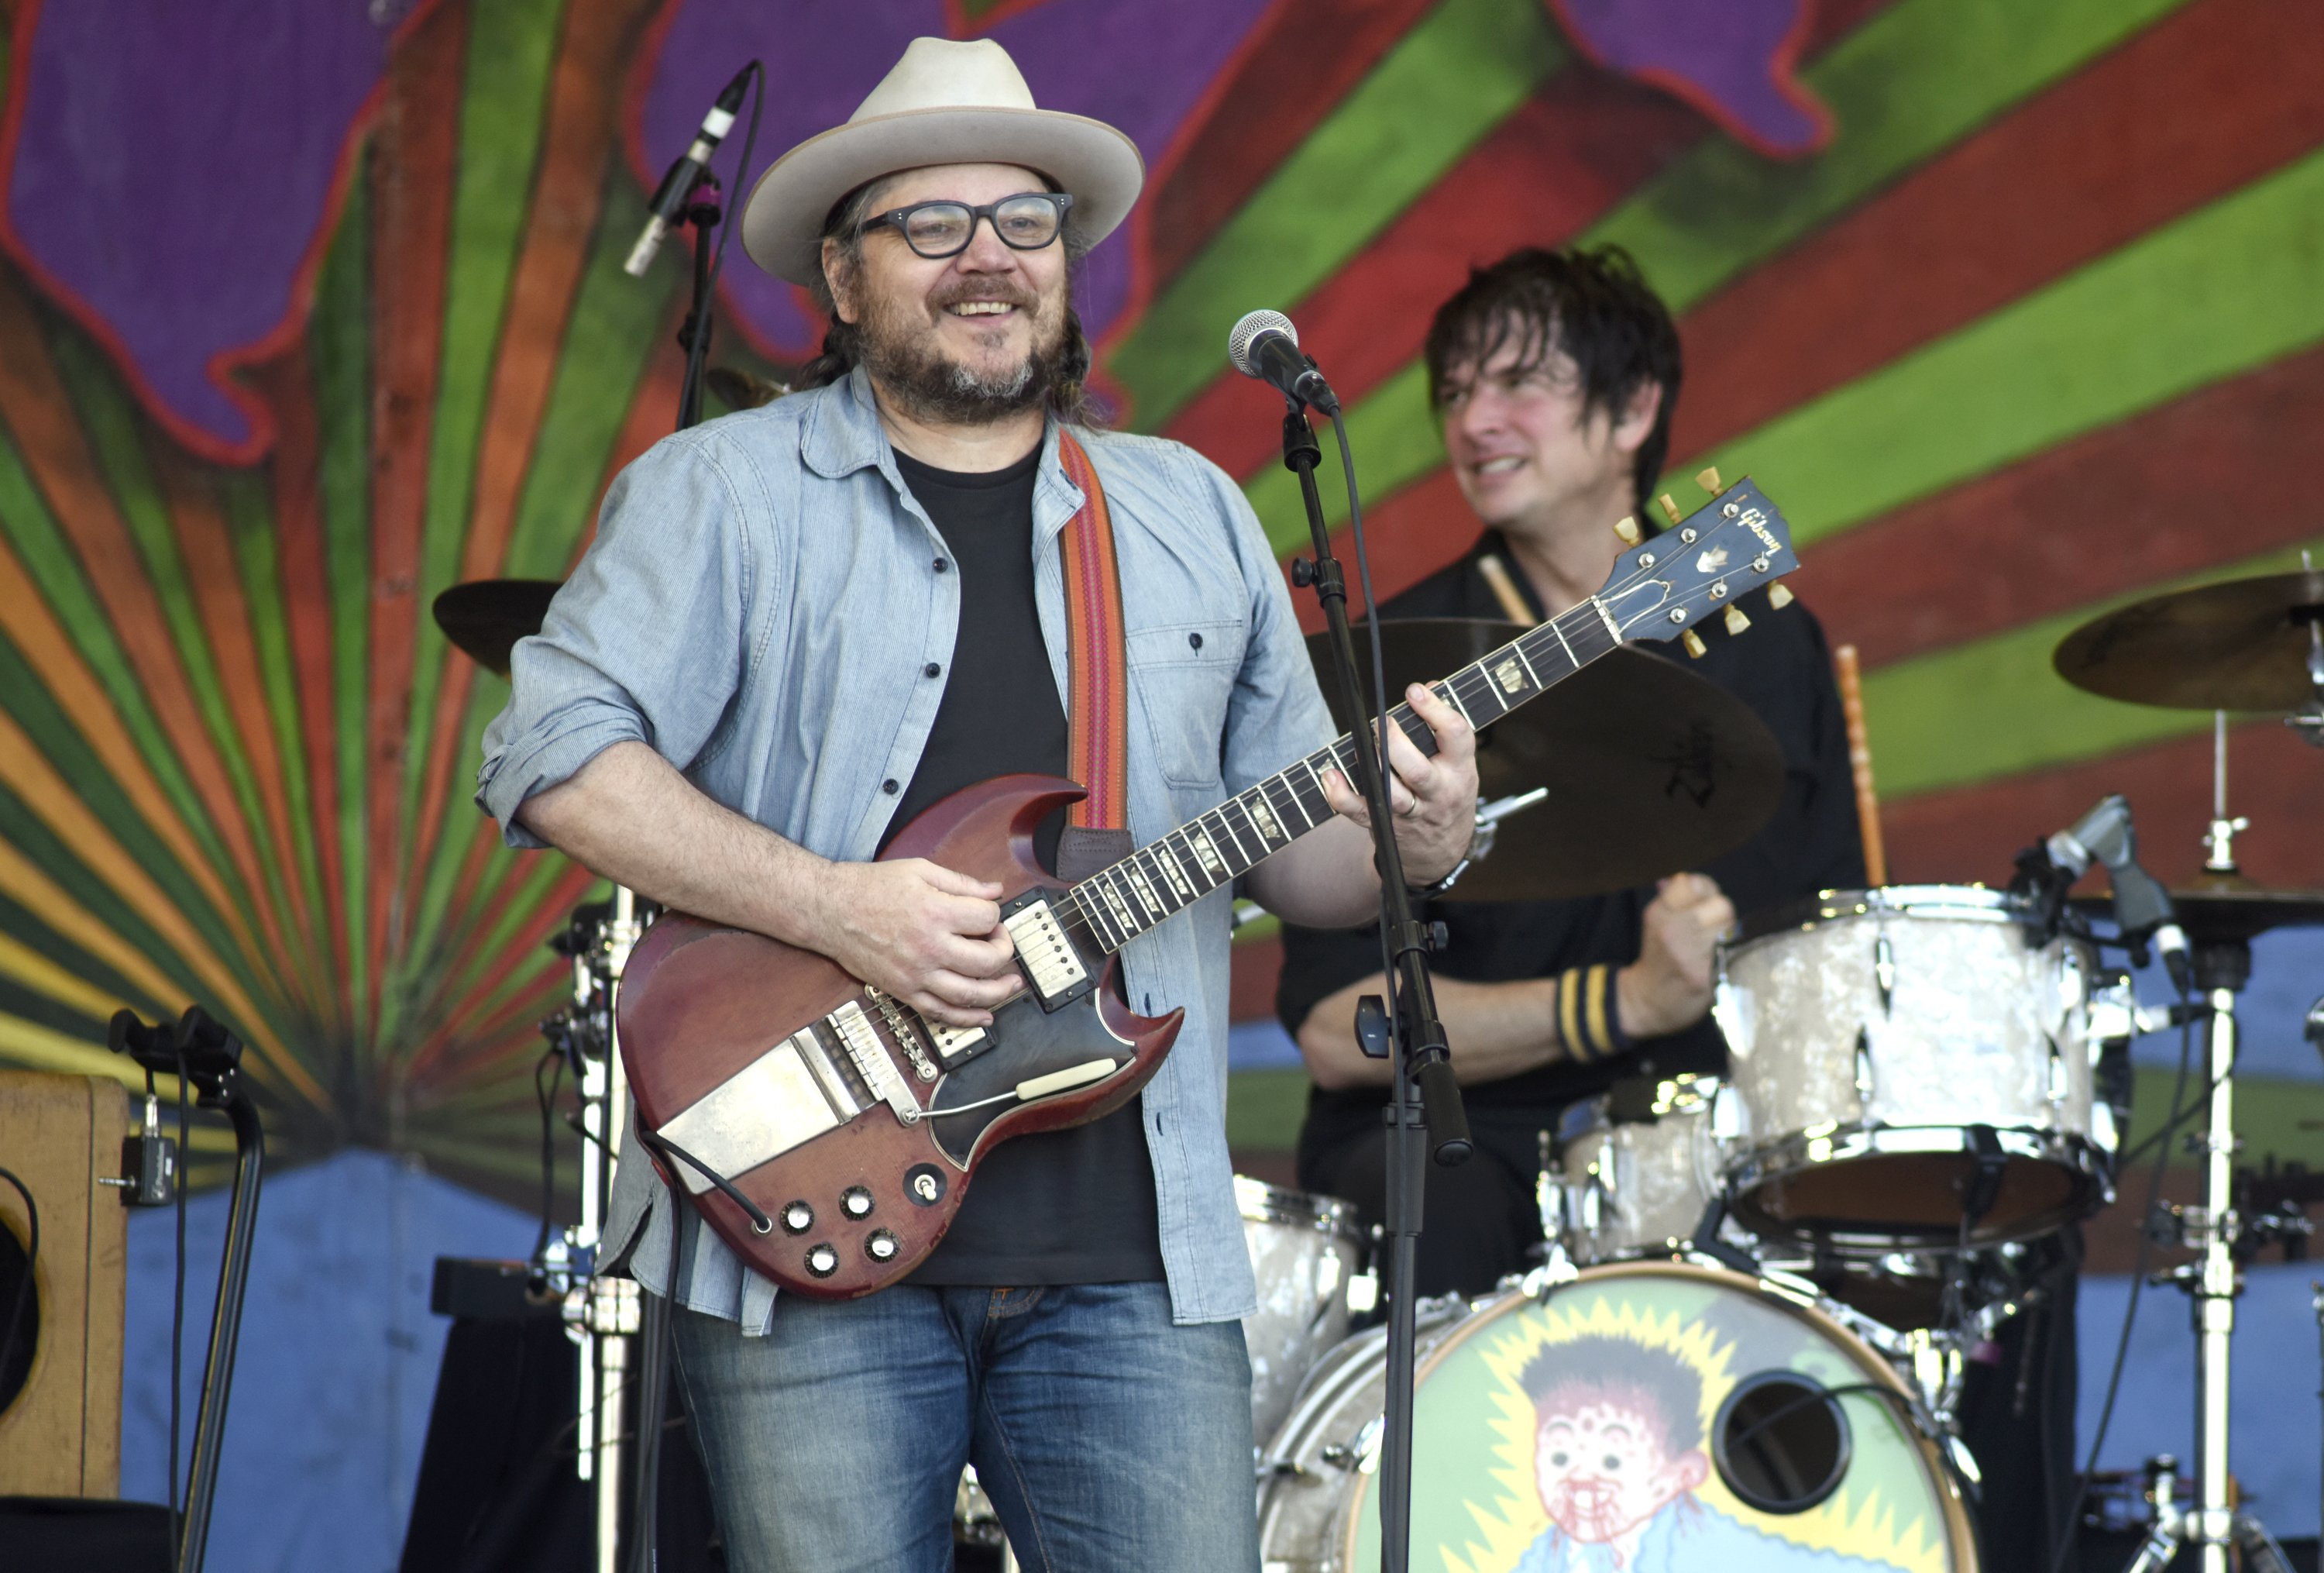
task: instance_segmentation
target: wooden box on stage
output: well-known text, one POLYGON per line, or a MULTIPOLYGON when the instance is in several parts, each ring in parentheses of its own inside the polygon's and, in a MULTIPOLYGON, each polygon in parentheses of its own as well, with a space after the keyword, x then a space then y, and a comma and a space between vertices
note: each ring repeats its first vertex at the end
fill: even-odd
MULTIPOLYGON (((10 1394, 12 1371, 0 1373, 0 1495, 113 1497, 118 1494, 126 1248, 125 1209, 119 1191, 97 1182, 120 1171, 124 1139, 131 1130, 130 1098, 119 1083, 100 1078, 0 1070, 0 1165, 14 1173, 32 1193, 39 1210, 40 1237, 32 1300, 17 1337, 32 1336, 32 1356, 22 1387, 10 1394)), ((28 1232, 24 1204, 14 1189, 0 1181, 0 1222, 14 1241, 0 1241, 0 1337, 14 1300, 28 1232)))

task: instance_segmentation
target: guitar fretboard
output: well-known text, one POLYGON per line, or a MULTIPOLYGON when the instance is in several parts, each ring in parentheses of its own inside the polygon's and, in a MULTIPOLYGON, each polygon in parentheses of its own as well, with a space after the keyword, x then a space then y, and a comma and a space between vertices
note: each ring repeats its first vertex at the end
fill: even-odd
MULTIPOLYGON (((1346 735, 1073 886, 1059 902, 1059 917, 1080 927, 1098 949, 1112 954, 1134 938, 1247 872, 1268 856, 1333 817, 1322 783, 1323 772, 1337 768, 1351 783, 1357 780, 1353 736, 1346 735)), ((1433 691, 1480 730, 1623 643, 1603 600, 1594 596, 1432 686, 1433 691)), ((1434 733, 1406 703, 1388 711, 1388 720, 1426 754, 1434 753, 1434 733)))

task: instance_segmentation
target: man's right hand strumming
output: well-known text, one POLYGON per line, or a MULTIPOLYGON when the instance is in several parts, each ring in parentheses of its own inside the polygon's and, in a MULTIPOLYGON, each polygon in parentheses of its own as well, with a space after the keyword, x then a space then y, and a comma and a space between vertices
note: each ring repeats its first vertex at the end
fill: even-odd
POLYGON ((960 1027, 989 1025, 992 1011, 1022 986, 1012 946, 1000 926, 1001 885, 982 882, 921 858, 889 862, 828 864, 820 881, 816 948, 854 975, 940 1022, 960 1027))

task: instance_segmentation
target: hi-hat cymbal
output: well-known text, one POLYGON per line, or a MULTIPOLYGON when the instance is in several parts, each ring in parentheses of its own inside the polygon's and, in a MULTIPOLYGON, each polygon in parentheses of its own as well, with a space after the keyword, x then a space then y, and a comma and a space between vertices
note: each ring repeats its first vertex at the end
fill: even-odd
MULTIPOLYGON (((1633 649, 1609 653, 1483 731, 1478 743, 1481 802, 1546 788, 1547 798, 1500 821, 1491 850, 1463 874, 1452 898, 1474 902, 1563 899, 1607 893, 1706 864, 1748 839, 1775 810, 1785 775, 1781 748, 1758 716, 1727 690, 1671 662, 1633 649)), ((1409 682, 1438 680, 1514 639, 1522 630, 1515 624, 1477 619, 1413 619, 1381 625, 1387 680, 1396 700, 1409 682)), ((1343 728, 1325 634, 1308 641, 1323 690, 1343 728)), ((1359 662, 1368 667, 1366 630, 1356 628, 1359 662)))
POLYGON ((738 412, 765 405, 790 392, 789 386, 734 367, 721 366, 710 368, 705 375, 709 389, 733 411, 738 412))
POLYGON ((2069 634, 2056 649, 2052 664, 2068 681, 2105 697, 2167 708, 2288 712, 2310 705, 2319 695, 2309 668, 2317 635, 2311 631, 2324 614, 2324 572, 2310 571, 2230 581, 2153 597, 2095 618, 2069 634))
POLYGON ((509 675, 511 652, 516 641, 540 632, 550 600, 560 587, 558 580, 501 579, 469 582, 449 588, 437 597, 432 608, 435 620, 452 643, 484 668, 503 677, 509 675))
MULTIPOLYGON (((2324 926, 2324 891, 2269 888, 2236 874, 2205 872, 2189 884, 2169 889, 2177 921, 2193 943, 2239 944, 2276 928, 2324 926)), ((2097 917, 2107 918, 2112 911, 2111 896, 2076 897, 2075 904, 2097 917)))

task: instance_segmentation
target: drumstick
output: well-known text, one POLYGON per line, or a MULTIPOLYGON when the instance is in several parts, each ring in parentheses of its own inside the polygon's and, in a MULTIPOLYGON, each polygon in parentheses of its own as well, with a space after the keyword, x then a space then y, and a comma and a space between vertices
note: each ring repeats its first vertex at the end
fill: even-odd
POLYGON ((1477 567, 1509 619, 1525 627, 1534 626, 1537 621, 1520 595, 1506 567, 1496 554, 1487 553, 1478 559, 1477 567))
POLYGON ((1878 805, 1863 709, 1858 652, 1853 644, 1841 644, 1833 652, 1844 717, 1868 885, 1877 888, 1887 884, 1885 849, 1878 813, 1878 805))

